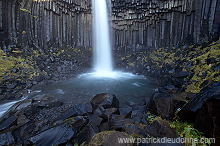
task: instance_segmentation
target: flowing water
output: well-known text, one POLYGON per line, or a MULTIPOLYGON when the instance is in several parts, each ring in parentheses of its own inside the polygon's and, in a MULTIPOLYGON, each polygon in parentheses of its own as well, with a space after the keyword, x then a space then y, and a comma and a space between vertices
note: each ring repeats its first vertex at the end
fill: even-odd
POLYGON ((93 0, 93 36, 94 34, 93 47, 95 48, 94 55, 94 69, 97 74, 108 74, 112 72, 113 71, 113 67, 112 54, 110 40, 110 31, 108 16, 107 4, 106 0, 93 0))
MULTIPOLYGON (((94 63, 93 72, 79 75, 78 77, 45 86, 36 87, 37 93, 25 95, 29 98, 36 96, 40 96, 49 95, 54 98, 58 98, 60 100, 65 103, 73 102, 74 104, 83 103, 88 103, 92 99, 94 95, 101 93, 112 93, 116 95, 122 105, 128 102, 139 103, 143 103, 145 98, 149 98, 154 91, 155 85, 151 82, 142 76, 134 75, 130 73, 115 71, 113 68, 112 51, 111 46, 108 15, 107 3, 106 0, 93 0, 93 23, 94 45, 94 63)), ((11 101, 0 105, 0 116, 5 113, 8 109, 18 101, 11 101)))

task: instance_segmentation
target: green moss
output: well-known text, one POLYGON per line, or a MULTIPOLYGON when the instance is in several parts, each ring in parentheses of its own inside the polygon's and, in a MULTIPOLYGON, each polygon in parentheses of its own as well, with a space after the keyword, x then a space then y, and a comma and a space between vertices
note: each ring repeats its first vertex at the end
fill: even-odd
POLYGON ((129 62, 128 65, 132 67, 136 66, 135 65, 134 63, 129 62))
MULTIPOLYGON (((17 56, 15 57, 7 54, 2 50, 0 48, 0 79, 3 80, 2 76, 4 75, 9 76, 13 78, 22 77, 22 76, 26 76, 30 79, 31 79, 35 76, 38 76, 39 74, 39 73, 32 65, 36 64, 32 59, 31 61, 31 57, 28 57, 29 59, 22 58, 21 56, 17 56), (12 70, 13 68, 17 70, 17 72, 12 72, 12 70)), ((16 52, 11 51, 14 53, 16 52)))
POLYGON ((201 89, 202 88, 201 85, 204 81, 208 81, 208 84, 213 82, 214 81, 220 81, 220 78, 218 77, 215 78, 214 75, 220 72, 219 70, 217 71, 212 70, 212 67, 220 63, 219 61, 211 64, 207 64, 207 60, 211 58, 215 58, 216 60, 219 58, 220 54, 220 40, 214 42, 210 45, 204 48, 200 47, 196 48, 197 52, 198 55, 190 60, 196 62, 193 64, 196 64, 192 66, 189 71, 193 72, 194 74, 190 81, 191 81, 191 84, 188 86, 186 91, 189 92, 198 93, 201 89))

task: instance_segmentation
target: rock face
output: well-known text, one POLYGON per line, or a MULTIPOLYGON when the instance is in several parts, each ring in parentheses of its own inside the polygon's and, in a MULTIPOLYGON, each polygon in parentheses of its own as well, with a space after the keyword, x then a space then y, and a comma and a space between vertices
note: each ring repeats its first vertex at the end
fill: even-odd
POLYGON ((113 9, 112 10, 113 29, 114 43, 116 48, 121 47, 126 53, 127 46, 131 46, 132 48, 141 49, 141 46, 155 47, 176 46, 192 42, 196 43, 200 43, 207 39, 206 35, 211 36, 208 34, 217 34, 219 31, 219 20, 218 18, 220 14, 218 10, 220 6, 220 1, 218 0, 213 1, 199 0, 189 0, 191 1, 184 0, 180 1, 170 0, 163 1, 159 0, 136 0, 138 1, 128 0, 124 1, 118 0, 112 0, 113 9))
MULTIPOLYGON (((157 0, 122 0, 111 0, 112 14, 113 42, 116 49, 127 52, 128 47, 137 48, 131 51, 137 51, 143 46, 152 48, 156 47, 175 46, 191 42, 198 43, 206 41, 208 37, 219 33, 219 20, 220 12, 218 11, 220 7, 220 1, 218 0, 209 1, 203 0, 185 0, 179 1, 169 0, 165 1, 157 0)), ((20 45, 24 46, 29 45, 37 45, 43 48, 69 46, 77 46, 92 47, 92 29, 91 0, 52 0, 43 1, 21 0, 1 0, 0 3, 0 16, 0 37, 2 38, 1 45, 6 44, 6 46, 11 45, 20 45)))
POLYGON ((215 137, 217 142, 220 142, 220 138, 219 140, 220 135, 219 131, 220 125, 219 126, 220 121, 220 117, 219 113, 220 109, 219 105, 220 103, 220 82, 215 82, 202 89, 200 93, 196 94, 192 99, 179 113, 179 117, 183 120, 190 122, 193 122, 198 129, 203 132, 209 137, 215 137))
POLYGON ((91 46, 91 29, 92 25, 91 8, 91 0, 81 0, 83 1, 75 0, 54 0, 56 1, 49 0, 45 1, 21 0, 10 0, 8 1, 4 0, 0 2, 0 7, 4 10, 0 12, 1 17, 0 26, 3 33, 4 40, 7 45, 37 45, 46 49, 46 48, 58 46, 82 46, 86 47, 91 46))

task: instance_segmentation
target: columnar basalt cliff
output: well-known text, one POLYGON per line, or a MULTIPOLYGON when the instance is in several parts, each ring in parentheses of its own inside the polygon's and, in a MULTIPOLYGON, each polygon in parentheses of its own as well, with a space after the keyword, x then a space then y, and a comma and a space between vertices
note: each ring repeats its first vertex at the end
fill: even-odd
POLYGON ((35 44, 46 49, 52 46, 56 46, 60 47, 67 46, 71 46, 90 47, 92 42, 91 41, 91 36, 92 32, 91 29, 92 25, 91 6, 91 1, 85 0, 1 0, 0 4, 2 16, 1 17, 2 21, 0 21, 1 33, 5 45, 16 45, 23 46, 35 44))
MULTIPOLYGON (((125 48, 129 46, 136 48, 140 46, 155 48, 156 47, 175 46, 190 43, 201 43, 208 40, 212 36, 214 37, 219 34, 220 0, 214 0, 209 1, 203 0, 177 0, 179 1, 170 0, 112 0, 112 13, 113 41, 115 48, 125 48)), ((1 43, 7 45, 29 45, 36 44, 41 47, 46 48, 53 46, 77 46, 92 47, 92 29, 91 0, 8 0, 1 0, 0 5, 1 9, 0 14, 0 29, 1 43)))
POLYGON ((208 0, 128 0, 124 1, 118 0, 112 0, 113 10, 112 9, 113 15, 112 13, 114 36, 114 43, 116 48, 120 47, 124 47, 126 49, 127 46, 135 47, 139 46, 152 47, 150 48, 161 47, 175 46, 182 45, 192 43, 201 43, 210 39, 210 36, 214 37, 219 34, 220 1, 216 0, 206 1, 208 0))

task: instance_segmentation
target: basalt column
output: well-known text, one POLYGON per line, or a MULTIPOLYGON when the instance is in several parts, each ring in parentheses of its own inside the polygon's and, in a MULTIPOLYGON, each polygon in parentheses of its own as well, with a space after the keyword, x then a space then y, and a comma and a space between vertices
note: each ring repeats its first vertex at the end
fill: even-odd
POLYGON ((67 47, 65 46, 78 47, 82 46, 85 47, 92 47, 92 24, 91 5, 91 1, 85 0, 0 0, 0 7, 3 7, 0 12, 0 28, 3 45, 9 46, 13 45, 24 46, 36 45, 43 48, 48 48, 52 46, 59 47, 67 47))
POLYGON ((129 47, 136 49, 141 48, 140 46, 152 48, 163 47, 167 47, 183 45, 191 43, 201 43, 206 41, 211 38, 215 37, 219 35, 220 13, 220 0, 112 0, 112 13, 114 41, 115 48, 119 48, 126 49, 129 47))

